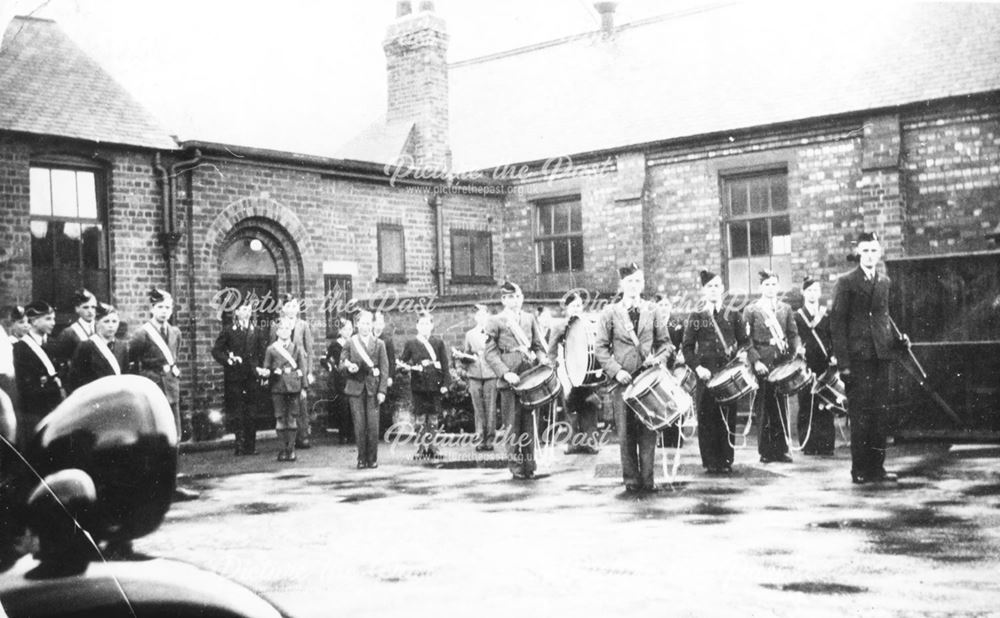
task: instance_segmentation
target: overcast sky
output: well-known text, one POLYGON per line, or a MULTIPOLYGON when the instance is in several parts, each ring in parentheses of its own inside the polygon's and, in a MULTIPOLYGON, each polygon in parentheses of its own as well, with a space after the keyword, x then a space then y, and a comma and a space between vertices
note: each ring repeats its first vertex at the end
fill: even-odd
MULTIPOLYGON (((175 134, 180 137, 329 154, 384 112, 386 83, 383 43, 386 26, 394 20, 396 0, 176 0, 164 1, 129 0, 6 0, 8 13, 28 14, 54 19, 175 134)), ((436 0, 436 11, 446 19, 450 35, 449 60, 454 61, 596 29, 600 19, 588 0, 436 0)), ((622 0, 619 9, 620 23, 691 5, 695 0, 622 0)))
MULTIPOLYGON (((382 47, 386 26, 394 20, 396 0, 155 0, 0 0, 0 28, 11 14, 29 14, 54 19, 164 124, 165 129, 183 139, 196 139, 329 155, 383 113, 385 106, 385 59, 382 47)), ((437 12, 446 19, 450 36, 449 60, 455 61, 596 29, 600 20, 590 0, 436 0, 437 12)), ((620 0, 617 21, 623 23, 696 5, 719 4, 719 0, 620 0)), ((863 18, 864 10, 860 4, 851 8, 837 1, 863 18)))

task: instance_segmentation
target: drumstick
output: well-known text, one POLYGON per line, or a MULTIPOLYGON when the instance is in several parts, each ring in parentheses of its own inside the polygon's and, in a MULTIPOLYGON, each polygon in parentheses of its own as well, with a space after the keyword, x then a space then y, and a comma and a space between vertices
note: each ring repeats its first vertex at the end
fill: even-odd
MULTIPOLYGON (((911 347, 907 344, 907 349, 910 358, 916 367, 916 371, 905 363, 901 362, 900 365, 909 373, 913 376, 920 386, 943 412, 953 421, 960 426, 964 426, 964 422, 960 418, 950 406, 927 382, 928 376, 914 354, 911 347)), ((890 316, 890 323, 897 337, 901 339, 904 337, 895 323, 890 316)))

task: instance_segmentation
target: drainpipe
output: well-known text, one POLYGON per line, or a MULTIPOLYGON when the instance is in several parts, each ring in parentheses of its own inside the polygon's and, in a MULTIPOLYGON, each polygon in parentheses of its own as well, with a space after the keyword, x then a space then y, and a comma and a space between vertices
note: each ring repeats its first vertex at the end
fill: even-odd
POLYGON ((427 202, 434 211, 436 236, 436 265, 433 272, 436 276, 437 288, 437 295, 440 297, 444 295, 445 287, 444 244, 444 226, 441 196, 435 192, 428 197, 427 202))
POLYGON ((177 241, 174 230, 171 185, 168 177, 168 173, 162 163, 161 153, 157 152, 154 158, 154 170, 158 173, 161 192, 162 231, 160 235, 161 243, 163 247, 167 278, 167 291, 174 294, 174 269, 173 265, 174 251, 177 241))
MULTIPOLYGON (((187 273, 188 319, 188 335, 190 355, 192 363, 196 363, 198 358, 197 349, 197 329, 195 287, 195 270, 193 208, 193 188, 187 193, 185 213, 187 228, 187 273)), ((202 154, 200 150, 196 149, 192 158, 187 160, 174 163, 170 167, 170 192, 172 207, 170 212, 173 216, 176 197, 178 193, 177 182, 180 174, 195 169, 202 159, 202 154)), ((192 368, 192 393, 197 394, 201 392, 197 369, 192 368)))

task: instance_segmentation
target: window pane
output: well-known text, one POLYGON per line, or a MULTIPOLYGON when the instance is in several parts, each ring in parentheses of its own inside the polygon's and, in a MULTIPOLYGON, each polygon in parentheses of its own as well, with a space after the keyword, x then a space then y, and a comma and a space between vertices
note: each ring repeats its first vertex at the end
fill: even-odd
POLYGON ((476 276, 485 277, 492 276, 492 257, 491 250, 492 246, 490 234, 482 234, 477 236, 472 248, 473 258, 473 265, 472 274, 476 276))
POLYGON ((730 242, 730 257, 732 258, 748 256, 748 234, 746 222, 737 222, 729 224, 730 242))
POLYGON ((571 204, 570 225, 570 231, 575 232, 582 232, 582 210, 580 202, 574 202, 571 204))
POLYGON ((77 189, 79 212, 79 216, 83 218, 98 219, 95 179, 93 172, 77 172, 77 189))
POLYGON ((34 221, 30 222, 31 237, 32 267, 47 267, 52 266, 54 262, 52 243, 51 237, 49 235, 49 223, 45 221, 34 221))
POLYGON ((379 249, 381 270, 381 274, 387 274, 400 275, 405 274, 404 270, 403 253, 403 231, 395 228, 383 228, 379 230, 379 249))
POLYGON ((81 234, 81 227, 79 223, 72 223, 52 222, 52 228, 55 239, 56 262, 58 267, 76 269, 80 268, 81 234))
POLYGON ((747 183, 744 181, 733 181, 729 183, 730 197, 730 213, 735 216, 744 215, 747 213, 747 183))
POLYGON ((771 233, 772 255, 789 255, 791 251, 790 221, 788 217, 776 217, 771 219, 771 233))
POLYGON ((552 241, 544 241, 537 244, 538 251, 539 273, 543 273, 552 272, 553 268, 552 261, 552 241))
POLYGON ((551 235, 552 231, 551 218, 552 205, 538 205, 538 234, 541 236, 546 236, 551 235))
POLYGON ((553 242, 554 258, 554 263, 553 267, 555 272, 565 272, 569 271, 569 240, 565 239, 563 239, 553 242))
POLYGON ((750 186, 750 210, 751 214, 764 214, 769 212, 769 181, 767 177, 761 178, 753 179, 750 186))
POLYGON ((471 259, 471 254, 470 237, 467 233, 453 232, 452 237, 452 248, 453 276, 469 276, 472 274, 470 269, 471 259))
POLYGON ((76 198, 77 194, 76 185, 76 175, 74 171, 70 170, 60 170, 56 169, 51 171, 52 177, 52 201, 53 215, 61 217, 78 217, 76 198))
POLYGON ((569 204, 565 203, 553 205, 554 215, 552 234, 565 234, 569 232, 569 204))
POLYGON ((49 179, 49 170, 41 168, 30 168, 30 213, 33 215, 41 215, 46 216, 51 215, 51 191, 49 179))
POLYGON ((768 223, 767 219, 758 219, 750 221, 750 242, 751 256, 756 256, 767 255, 770 253, 768 239, 768 223))
POLYGON ((82 236, 83 250, 83 267, 101 269, 107 268, 107 260, 105 248, 106 244, 103 238, 103 230, 101 225, 91 224, 83 226, 82 236))
POLYGON ((582 271, 584 268, 583 237, 575 237, 570 240, 570 251, 571 269, 574 271, 582 271))
POLYGON ((775 176, 771 178, 771 207, 772 211, 784 211, 788 209, 787 186, 787 176, 775 176))
POLYGON ((728 265, 729 284, 728 287, 730 292, 734 294, 742 293, 744 294, 749 292, 749 264, 746 258, 741 259, 735 259, 729 260, 728 265))

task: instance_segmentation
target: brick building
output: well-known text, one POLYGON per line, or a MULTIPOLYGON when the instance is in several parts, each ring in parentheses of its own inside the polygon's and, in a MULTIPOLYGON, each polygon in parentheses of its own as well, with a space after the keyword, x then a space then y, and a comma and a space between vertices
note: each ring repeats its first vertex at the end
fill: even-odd
MULTIPOLYGON (((608 295, 616 289, 615 265, 633 259, 646 267, 648 292, 691 293, 701 267, 723 272, 732 293, 753 294, 758 267, 773 267, 791 287, 807 272, 830 281, 846 268, 849 241, 860 227, 879 229, 886 241, 888 267, 901 286, 903 325, 915 335, 922 358, 942 376, 963 376, 948 393, 995 430, 999 392, 1000 359, 1000 259, 991 235, 1000 221, 1000 6, 984 4, 867 6, 861 13, 836 6, 706 5, 629 24, 614 24, 614 3, 601 3, 602 29, 481 58, 448 63, 446 21, 432 10, 402 2, 384 40, 389 88, 386 116, 328 158, 195 141, 175 143, 49 22, 20 19, 9 30, 0 58, 1 234, 6 242, 0 298, 23 300, 43 294, 50 281, 37 249, 43 217, 35 217, 32 175, 51 170, 97 168, 98 217, 79 225, 103 226, 103 269, 91 274, 85 240, 80 250, 82 275, 107 281, 108 294, 130 317, 142 315, 144 289, 154 283, 178 291, 178 322, 188 338, 184 358, 200 363, 186 384, 189 406, 213 405, 219 397, 206 351, 220 328, 217 309, 204 299, 226 285, 305 294, 319 345, 327 334, 320 302, 327 292, 349 287, 354 298, 435 299, 449 333, 460 333, 469 301, 493 296, 493 283, 506 277, 522 283, 533 300, 552 299, 573 286, 608 295), (83 63, 93 98, 80 100, 55 61, 83 63)), ((392 316, 405 333, 411 314, 398 311, 392 316)))

